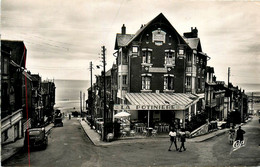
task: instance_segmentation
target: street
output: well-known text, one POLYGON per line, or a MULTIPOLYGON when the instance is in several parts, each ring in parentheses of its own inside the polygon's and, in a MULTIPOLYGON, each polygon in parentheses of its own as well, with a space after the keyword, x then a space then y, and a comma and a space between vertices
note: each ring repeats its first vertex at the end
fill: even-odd
MULTIPOLYGON (((188 150, 181 152, 174 151, 173 146, 171 151, 167 151, 170 143, 168 138, 161 138, 157 140, 152 140, 140 142, 114 145, 98 147, 93 145, 81 128, 79 122, 75 118, 70 120, 65 118, 63 127, 54 128, 49 136, 49 144, 46 150, 31 152, 30 157, 31 161, 30 162, 31 166, 97 166, 109 166, 113 167, 120 166, 256 166, 260 165, 260 145, 260 126, 256 118, 242 127, 246 132, 245 137, 246 145, 235 151, 233 151, 232 145, 229 144, 227 138, 227 134, 222 135, 206 141, 198 143, 189 141, 189 138, 185 145, 188 150)), ((28 166, 28 156, 26 152, 21 152, 7 161, 5 166, 28 166)), ((178 147, 181 145, 178 141, 178 147)))

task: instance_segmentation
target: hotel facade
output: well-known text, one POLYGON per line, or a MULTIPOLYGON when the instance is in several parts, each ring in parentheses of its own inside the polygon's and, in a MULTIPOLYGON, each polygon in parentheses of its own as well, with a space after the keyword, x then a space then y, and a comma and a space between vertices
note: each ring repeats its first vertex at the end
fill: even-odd
POLYGON ((191 32, 184 33, 182 37, 175 29, 162 13, 143 26, 134 34, 127 34, 125 25, 122 26, 121 33, 116 34, 115 49, 117 72, 117 98, 114 105, 115 113, 126 109, 131 115, 131 121, 142 121, 147 123, 148 127, 153 125, 157 122, 162 122, 178 128, 185 127, 188 121, 196 114, 203 112, 204 94, 205 90, 206 70, 208 56, 202 50, 197 28, 191 28, 191 32))

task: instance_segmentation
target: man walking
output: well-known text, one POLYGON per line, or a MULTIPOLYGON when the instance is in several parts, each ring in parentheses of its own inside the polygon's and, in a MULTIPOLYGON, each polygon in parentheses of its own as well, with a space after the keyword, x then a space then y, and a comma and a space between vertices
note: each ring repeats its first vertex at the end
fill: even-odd
POLYGON ((169 148, 168 151, 171 151, 171 147, 174 142, 176 150, 177 152, 178 150, 177 144, 176 141, 176 137, 177 135, 175 130, 172 130, 169 132, 170 140, 171 143, 169 148))
POLYGON ((237 131, 237 135, 236 140, 238 140, 243 141, 244 139, 243 138, 243 134, 245 134, 245 131, 241 129, 241 126, 239 126, 239 129, 237 131))
POLYGON ((182 129, 181 133, 180 131, 180 136, 181 146, 179 150, 179 152, 183 152, 181 151, 182 149, 182 147, 185 152, 186 149, 184 145, 185 140, 186 142, 186 135, 184 131, 184 129, 182 129))

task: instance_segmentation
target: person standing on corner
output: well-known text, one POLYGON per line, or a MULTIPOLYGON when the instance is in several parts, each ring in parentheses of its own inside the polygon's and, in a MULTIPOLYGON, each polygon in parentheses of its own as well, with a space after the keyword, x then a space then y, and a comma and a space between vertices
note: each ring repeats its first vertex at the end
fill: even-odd
POLYGON ((168 151, 171 151, 171 147, 174 142, 175 145, 176 151, 178 151, 177 143, 176 142, 176 138, 177 134, 176 131, 171 129, 169 133, 170 139, 170 141, 171 143, 169 148, 168 151))
POLYGON ((186 135, 184 131, 184 129, 182 129, 180 133, 180 136, 181 146, 179 150, 179 152, 183 152, 181 151, 183 147, 184 152, 186 149, 184 145, 184 144, 186 140, 186 135))

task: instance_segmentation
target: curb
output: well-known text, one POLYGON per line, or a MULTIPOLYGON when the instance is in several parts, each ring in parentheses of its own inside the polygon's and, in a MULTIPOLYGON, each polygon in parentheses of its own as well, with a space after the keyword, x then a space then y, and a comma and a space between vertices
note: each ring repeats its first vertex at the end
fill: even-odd
POLYGON ((81 122, 81 120, 79 120, 79 122, 82 128, 86 135, 89 139, 93 145, 98 146, 100 145, 95 144, 89 136, 83 126, 81 122))
POLYGON ((195 141, 198 142, 202 142, 212 139, 212 138, 220 136, 226 133, 226 131, 224 131, 218 134, 215 134, 215 135, 207 138, 200 141, 195 141))

